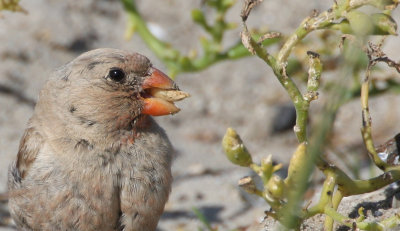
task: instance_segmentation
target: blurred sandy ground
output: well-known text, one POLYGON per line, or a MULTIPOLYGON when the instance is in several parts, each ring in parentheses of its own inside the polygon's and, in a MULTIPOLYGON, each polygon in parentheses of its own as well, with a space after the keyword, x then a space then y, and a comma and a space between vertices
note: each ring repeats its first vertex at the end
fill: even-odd
MULTIPOLYGON (((238 130, 249 149, 258 161, 264 156, 271 153, 276 161, 287 163, 296 145, 295 137, 291 131, 278 135, 270 135, 272 120, 280 105, 288 103, 289 99, 268 67, 257 58, 253 57, 234 61, 220 63, 202 72, 190 74, 182 74, 177 77, 177 82, 181 89, 191 93, 192 97, 179 104, 183 110, 176 115, 157 119, 167 132, 177 152, 173 167, 174 183, 171 196, 159 225, 159 230, 194 230, 201 225, 192 211, 193 206, 201 210, 213 224, 218 224, 222 231, 258 223, 267 206, 263 201, 245 198, 235 185, 238 179, 251 173, 246 169, 234 166, 227 161, 219 144, 227 127, 231 126, 238 130)), ((18 97, 0 91, 0 192, 6 192, 7 165, 15 158, 20 138, 33 109, 32 104, 35 100, 50 71, 67 62, 86 50, 102 47, 110 47, 136 51, 146 55, 161 69, 166 69, 144 44, 140 37, 135 36, 128 42, 123 37, 127 18, 119 1, 93 0, 72 1, 40 0, 32 1, 22 0, 21 4, 30 14, 2 12, 3 17, 0 21, 0 85, 17 92, 18 97)), ((162 38, 185 53, 194 48, 199 48, 198 39, 203 33, 200 28, 192 23, 190 13, 192 8, 200 7, 201 0, 167 0, 163 1, 147 0, 138 0, 137 4, 145 19, 162 38)), ((331 5, 331 1, 280 0, 263 2, 251 15, 249 21, 250 27, 265 27, 289 33, 314 9, 324 10, 331 5)), ((371 103, 374 133, 378 142, 382 142, 399 132, 400 96, 387 95, 374 98, 371 103)), ((340 111, 336 125, 337 132, 335 139, 342 144, 357 145, 361 143, 360 131, 361 117, 358 100, 354 100, 340 111)), ((400 38, 390 39, 385 49, 391 58, 400 61, 400 38)), ((240 23, 241 0, 228 14, 228 20, 240 23)), ((236 43, 241 27, 228 33, 224 40, 226 46, 236 43)), ((395 16, 400 23, 399 12, 397 8, 395 16)))

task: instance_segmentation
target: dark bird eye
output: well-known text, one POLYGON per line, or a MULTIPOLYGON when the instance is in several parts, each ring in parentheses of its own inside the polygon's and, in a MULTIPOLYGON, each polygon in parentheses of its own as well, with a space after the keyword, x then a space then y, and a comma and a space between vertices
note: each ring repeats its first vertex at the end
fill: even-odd
POLYGON ((109 77, 114 81, 119 82, 123 80, 125 76, 125 74, 122 70, 118 68, 114 68, 109 71, 109 77))

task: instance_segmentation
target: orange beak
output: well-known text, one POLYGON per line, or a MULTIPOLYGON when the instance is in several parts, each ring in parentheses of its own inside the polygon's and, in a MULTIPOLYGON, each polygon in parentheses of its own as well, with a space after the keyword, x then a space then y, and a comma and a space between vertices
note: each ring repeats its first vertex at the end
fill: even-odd
POLYGON ((181 100, 189 96, 189 94, 179 90, 175 83, 165 74, 159 70, 154 67, 152 74, 143 81, 142 87, 146 95, 143 97, 144 105, 142 110, 142 114, 146 114, 156 116, 160 116, 164 115, 175 114, 181 110, 175 106, 174 102, 181 100))

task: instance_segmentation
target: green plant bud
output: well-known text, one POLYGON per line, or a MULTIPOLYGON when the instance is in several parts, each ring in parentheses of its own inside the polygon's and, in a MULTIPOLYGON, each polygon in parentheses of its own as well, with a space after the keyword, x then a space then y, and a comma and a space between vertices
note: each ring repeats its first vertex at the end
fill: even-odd
POLYGON ((274 168, 272 160, 272 156, 270 155, 268 155, 268 156, 262 159, 261 162, 261 166, 260 170, 262 171, 258 172, 258 173, 264 182, 268 182, 270 179, 273 173, 274 168))
POLYGON ((191 13, 192 18, 194 22, 201 24, 206 24, 206 20, 204 15, 203 12, 199 9, 193 9, 191 13))
POLYGON ((374 24, 374 29, 373 34, 376 35, 397 35, 396 30, 397 32, 397 25, 393 18, 389 15, 382 13, 377 13, 372 15, 372 20, 374 24))
POLYGON ((373 20, 372 22, 372 17, 362 12, 354 10, 355 11, 348 12, 346 17, 348 20, 350 24, 351 29, 353 30, 354 34, 359 35, 369 35, 373 33, 374 29, 373 20))
POLYGON ((306 159, 306 147, 307 147, 306 143, 302 142, 304 143, 299 144, 290 161, 288 171, 288 176, 286 180, 287 182, 285 183, 292 183, 290 182, 294 175, 296 175, 299 171, 300 169, 304 168, 306 159))
POLYGON ((223 5, 221 6, 225 9, 227 9, 233 6, 236 2, 236 0, 223 0, 221 5, 223 5))
POLYGON ((228 128, 226 133, 222 141, 222 145, 228 159, 234 164, 246 167, 251 166, 249 165, 253 163, 251 155, 250 155, 239 136, 234 129, 230 128, 228 128))
POLYGON ((322 70, 322 64, 319 57, 319 54, 318 54, 314 52, 308 51, 307 54, 309 58, 310 68, 309 66, 308 76, 309 74, 307 85, 307 89, 309 92, 313 92, 317 91, 319 87, 321 74, 322 70))
POLYGON ((269 155, 261 160, 261 164, 262 168, 268 169, 271 168, 271 171, 273 166, 272 155, 269 155))
POLYGON ((266 188, 268 192, 274 199, 278 199, 282 198, 284 191, 284 183, 282 179, 278 176, 277 175, 273 175, 266 186, 266 188))

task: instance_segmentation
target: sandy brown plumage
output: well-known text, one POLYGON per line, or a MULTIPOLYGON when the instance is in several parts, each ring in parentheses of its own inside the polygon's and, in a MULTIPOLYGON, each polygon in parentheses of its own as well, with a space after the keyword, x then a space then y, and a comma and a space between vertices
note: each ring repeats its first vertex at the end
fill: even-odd
POLYGON ((165 133, 149 115, 163 115, 179 111, 171 101, 152 97, 148 90, 154 88, 169 91, 178 90, 175 84, 162 73, 153 67, 151 63, 145 56, 115 49, 98 49, 83 54, 58 70, 52 75, 42 90, 33 115, 21 140, 16 162, 9 168, 9 205, 11 214, 20 230, 155 230, 170 191, 172 177, 170 171, 172 147, 165 133))

